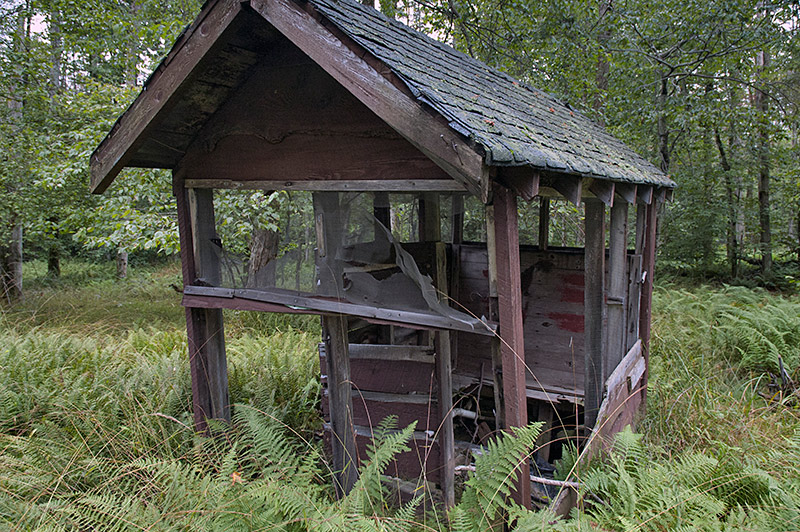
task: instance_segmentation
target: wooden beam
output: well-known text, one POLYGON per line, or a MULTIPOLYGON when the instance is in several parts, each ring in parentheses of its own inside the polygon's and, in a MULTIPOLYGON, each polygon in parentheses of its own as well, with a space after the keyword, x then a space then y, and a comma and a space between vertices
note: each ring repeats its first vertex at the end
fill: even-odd
POLYGON ((653 193, 653 187, 645 185, 637 185, 637 196, 638 202, 648 205, 652 202, 654 194, 653 193))
POLYGON ((566 199, 576 205, 580 204, 582 196, 583 185, 583 181, 582 177, 565 175, 561 176, 553 177, 549 184, 553 188, 566 199))
MULTIPOLYGON (((186 307, 187 332, 192 386, 193 411, 195 428, 198 432, 206 433, 208 429, 207 419, 231 420, 228 399, 227 365, 226 361, 223 322, 221 309, 186 307)), ((211 241, 215 235, 213 203, 209 193, 200 193, 199 196, 177 184, 174 188, 177 203, 183 279, 184 287, 191 285, 199 276, 208 275, 214 280, 219 280, 219 263, 217 257, 209 254, 211 241)))
POLYGON ((461 244, 463 241, 464 217, 464 196, 461 194, 452 194, 452 201, 451 226, 452 230, 451 235, 451 240, 453 244, 461 244))
POLYGON ((200 71, 211 50, 220 46, 220 38, 232 23, 241 10, 241 3, 236 0, 218 0, 207 4, 206 8, 191 27, 185 33, 148 81, 146 87, 121 117, 91 156, 90 167, 92 193, 101 194, 131 158, 143 141, 148 131, 156 127, 171 108, 177 103, 180 89, 191 83, 193 75, 200 71))
POLYGON ((597 418, 602 398, 604 355, 603 320, 604 300, 605 223, 605 206, 600 200, 586 200, 585 205, 585 233, 586 237, 585 254, 584 325, 585 334, 584 341, 585 351, 584 390, 584 424, 587 429, 593 429, 597 418))
POLYGON ((669 188, 671 189, 666 189, 664 201, 668 202, 672 202, 673 200, 674 189, 669 188))
MULTIPOLYGON (((490 336, 494 335, 495 325, 477 320, 468 322, 457 321, 437 314, 387 309, 349 303, 285 290, 264 288, 256 289, 235 289, 195 286, 185 286, 184 295, 208 296, 226 299, 239 298, 281 305, 297 310, 304 310, 311 314, 341 314, 360 317, 376 323, 389 323, 417 329, 441 329, 456 330, 490 336)), ((221 306, 219 308, 233 308, 221 306)))
MULTIPOLYGON (((353 420, 352 392, 348 348, 347 321, 344 315, 327 315, 322 318, 323 341, 325 345, 327 365, 327 381, 332 432, 331 439, 335 485, 337 496, 342 497, 351 491, 358 478, 358 463, 353 420)), ((339 262, 335 260, 334 248, 341 225, 338 218, 340 206, 338 193, 317 193, 313 198, 315 218, 323 220, 321 235, 322 242, 318 242, 317 266, 320 272, 319 281, 322 293, 340 293, 342 278, 339 262), (326 250, 325 254, 319 253, 320 249, 326 250)))
MULTIPOLYGON (((437 400, 441 422, 438 432, 441 471, 440 480, 443 499, 446 508, 451 508, 455 503, 455 453, 453 423, 453 397, 452 376, 451 333, 447 331, 435 331, 434 336, 434 343, 436 362, 437 388, 437 400)), ((440 294, 440 299, 446 302, 448 285, 446 253, 446 245, 440 241, 435 243, 435 285, 440 294)))
POLYGON ((596 198, 602 201, 607 206, 612 208, 614 201, 615 184, 611 181, 596 179, 594 179, 588 187, 590 192, 594 194, 596 198))
POLYGON ((366 52, 353 42, 346 43, 342 37, 335 35, 301 7, 291 0, 251 0, 250 6, 276 28, 371 110, 476 196, 481 193, 481 179, 485 171, 483 157, 468 145, 467 141, 449 127, 444 120, 440 120, 388 80, 364 59, 366 52))
POLYGON ((420 241, 431 242, 437 242, 441 240, 440 205, 439 197, 438 193, 432 193, 428 192, 421 195, 419 199, 419 231, 420 241))
POLYGON ((498 180, 508 187, 521 197, 526 201, 530 201, 537 196, 539 192, 540 178, 539 172, 533 169, 525 167, 523 171, 516 169, 511 169, 501 168, 498 173, 498 180))
POLYGON ((615 190, 616 194, 623 198, 627 202, 632 204, 636 202, 637 189, 637 185, 628 183, 615 183, 615 190))
POLYGON ((219 179, 194 179, 186 181, 186 187, 193 188, 228 189, 243 190, 285 190, 308 191, 373 192, 377 191, 392 192, 462 192, 466 190, 464 186, 451 179, 410 180, 406 179, 396 180, 315 180, 296 181, 278 180, 241 180, 219 179))
POLYGON ((540 200, 538 237, 538 245, 540 250, 544 251, 548 249, 549 243, 550 219, 550 198, 541 197, 540 200))
MULTIPOLYGON (((524 426, 528 424, 526 389, 526 373, 522 305, 519 241, 516 197, 509 189, 497 184, 493 188, 494 235, 497 271, 497 288, 499 308, 505 420, 506 427, 524 426)), ((529 461, 527 457, 520 457, 520 467, 517 471, 517 489, 515 493, 515 500, 526 508, 530 508, 531 502, 530 496, 529 461)))
POLYGON ((431 364, 435 362, 434 349, 428 346, 406 345, 353 344, 349 344, 349 355, 351 359, 361 359, 395 361, 406 361, 431 364))
POLYGON ((667 189, 663 187, 658 187, 655 191, 654 195, 655 201, 658 204, 664 203, 666 199, 666 194, 668 189, 667 189))
POLYGON ((639 332, 642 344, 646 365, 643 381, 642 400, 646 402, 646 387, 649 374, 649 366, 651 323, 651 308, 652 300, 657 228, 657 215, 658 205, 654 202, 646 206, 642 267, 643 282, 640 298, 639 332))
POLYGON ((605 376, 611 374, 624 355, 626 348, 625 343, 628 278, 627 273, 628 260, 627 249, 627 242, 628 202, 618 201, 611 208, 609 235, 609 264, 608 269, 609 281, 608 285, 609 291, 606 302, 607 308, 607 346, 604 371, 605 376))

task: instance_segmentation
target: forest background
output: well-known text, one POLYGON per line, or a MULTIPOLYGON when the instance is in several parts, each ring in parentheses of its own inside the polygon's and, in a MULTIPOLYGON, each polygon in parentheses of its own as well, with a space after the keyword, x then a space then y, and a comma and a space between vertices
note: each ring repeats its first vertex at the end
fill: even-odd
MULTIPOLYGON (((447 42, 464 52, 558 97, 603 125, 674 178, 680 188, 661 214, 659 260, 661 271, 787 288, 797 281, 800 246, 800 40, 795 38, 800 24, 800 6, 791 0, 764 2, 760 0, 665 1, 555 0, 528 2, 504 0, 381 0, 379 9, 447 42)), ((149 258, 178 252, 174 202, 165 171, 129 170, 108 194, 98 197, 87 194, 89 155, 137 93, 149 73, 201 7, 198 0, 143 1, 139 0, 3 0, 0 4, 0 126, 0 268, 6 298, 19 297, 22 286, 20 258, 47 258, 50 276, 58 276, 62 255, 118 256, 122 276, 130 253, 149 258)), ((258 233, 281 216, 280 194, 274 196, 230 199, 227 209, 249 215, 229 231, 246 251, 258 233)), ((562 204, 554 215, 555 230, 563 232, 562 244, 581 244, 579 210, 562 204)))

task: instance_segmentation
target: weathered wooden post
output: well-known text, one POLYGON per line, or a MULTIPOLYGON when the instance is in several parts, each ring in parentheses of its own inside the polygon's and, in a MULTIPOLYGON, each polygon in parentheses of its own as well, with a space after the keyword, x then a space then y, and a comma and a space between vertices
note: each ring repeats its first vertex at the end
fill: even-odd
POLYGON ((628 207, 627 202, 618 198, 612 205, 610 217, 609 244, 609 291, 606 303, 608 312, 607 321, 607 345, 604 369, 604 376, 610 375, 622 359, 627 350, 625 343, 627 285, 628 279, 626 274, 627 264, 627 229, 628 207))
POLYGON ((603 372, 604 356, 603 323, 604 295, 605 229, 605 205, 599 200, 588 198, 585 202, 585 233, 586 239, 585 254, 584 321, 585 339, 584 337, 585 355, 584 396, 584 424, 587 429, 594 428, 602 399, 604 376, 603 372))
MULTIPOLYGON (((519 241, 516 195, 504 186, 494 183, 493 188, 494 231, 486 237, 494 240, 494 252, 496 256, 496 279, 499 309, 500 354, 502 363, 503 377, 504 423, 505 427, 526 426, 528 422, 526 388, 526 371, 523 326, 519 241)), ((517 475, 517 490, 515 494, 515 501, 530 509, 531 501, 530 497, 529 462, 528 457, 522 457, 517 475)))
MULTIPOLYGON (((343 315, 323 314, 322 319, 322 330, 327 366, 327 384, 331 423, 331 444, 333 456, 334 478, 337 495, 341 497, 350 492, 358 477, 358 464, 353 414, 352 392, 348 346, 347 318, 343 315)), ((338 246, 341 242, 341 232, 339 194, 335 192, 320 192, 313 195, 317 241, 317 266, 319 273, 320 293, 330 295, 341 295, 343 290, 341 265, 336 260, 335 254, 338 246)))
MULTIPOLYGON (((222 309, 198 308, 185 308, 192 383, 193 405, 195 429, 199 432, 207 432, 207 419, 230 421, 227 369, 222 309)), ((177 203, 183 279, 184 286, 190 286, 200 282, 208 286, 219 286, 221 282, 221 271, 218 253, 212 248, 219 245, 216 233, 212 191, 208 189, 184 189, 183 179, 175 178, 174 190, 177 203)))

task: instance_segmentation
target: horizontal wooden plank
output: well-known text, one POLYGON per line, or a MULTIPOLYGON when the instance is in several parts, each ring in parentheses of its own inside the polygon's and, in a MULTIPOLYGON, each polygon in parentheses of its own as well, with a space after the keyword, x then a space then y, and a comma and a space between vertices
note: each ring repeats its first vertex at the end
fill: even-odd
POLYGON ((452 179, 398 179, 375 180, 371 179, 349 180, 325 180, 321 179, 300 181, 274 180, 242 180, 220 179, 186 179, 185 188, 203 188, 249 190, 274 190, 368 192, 380 191, 395 192, 419 192, 428 191, 451 192, 465 192, 464 186, 452 179))
POLYGON ((215 287, 185 286, 184 295, 195 295, 219 298, 240 298, 287 306, 294 309, 302 309, 324 313, 349 315, 362 317, 366 319, 372 318, 404 325, 410 327, 420 326, 441 329, 457 330, 484 335, 493 335, 495 325, 476 322, 474 327, 469 324, 453 320, 442 316, 417 312, 394 310, 372 307, 327 299, 322 299, 286 290, 274 289, 231 289, 215 287))
MULTIPOLYGON (((384 418, 392 415, 397 417, 398 426, 404 427, 416 420, 418 430, 423 431, 430 430, 435 432, 439 424, 436 401, 431 399, 428 394, 391 394, 353 390, 352 396, 354 424, 375 428, 384 418)), ((329 421, 329 409, 327 391, 325 389, 321 402, 324 420, 329 421)))
POLYGON ((351 344, 350 343, 349 348, 350 359, 365 359, 395 361, 407 361, 425 364, 433 364, 435 360, 431 347, 426 346, 404 345, 351 344))

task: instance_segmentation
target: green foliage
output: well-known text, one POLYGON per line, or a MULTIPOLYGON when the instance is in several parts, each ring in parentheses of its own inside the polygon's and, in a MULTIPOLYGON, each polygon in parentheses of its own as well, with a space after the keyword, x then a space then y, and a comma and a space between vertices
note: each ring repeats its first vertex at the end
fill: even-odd
POLYGON ((454 524, 454 530, 462 531, 471 530, 479 531, 491 529, 501 524, 501 518, 504 513, 517 513, 523 511, 510 498, 516 478, 515 471, 518 467, 522 458, 529 455, 541 430, 542 423, 532 423, 525 427, 514 428, 510 431, 505 431, 495 440, 489 441, 485 452, 475 459, 475 474, 467 482, 460 502, 451 512, 451 520, 454 524))

